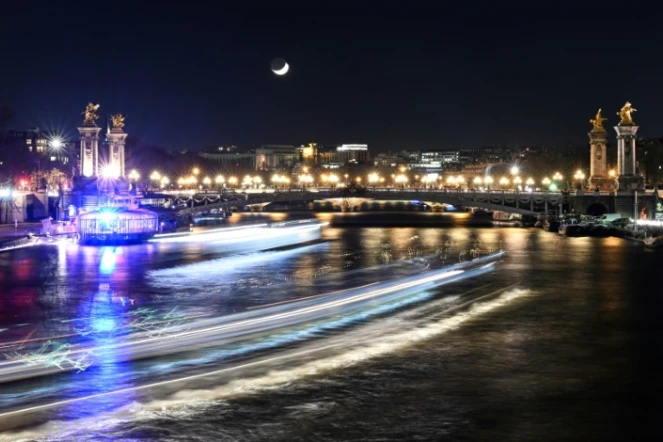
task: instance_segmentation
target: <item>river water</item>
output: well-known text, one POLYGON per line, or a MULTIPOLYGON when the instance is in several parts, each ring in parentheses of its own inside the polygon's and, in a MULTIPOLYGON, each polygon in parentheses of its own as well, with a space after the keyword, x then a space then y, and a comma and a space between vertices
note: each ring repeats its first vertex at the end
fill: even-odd
MULTIPOLYGON (((272 440, 276 441, 345 440, 657 440, 663 388, 662 251, 645 250, 641 244, 613 238, 565 238, 537 229, 474 226, 462 215, 427 213, 317 214, 331 224, 323 230, 323 241, 297 247, 231 255, 214 244, 144 245, 110 248, 47 245, 0 254, 0 341, 5 358, 24 356, 46 342, 92 342, 97 345, 122 338, 123 329, 153 329, 151 324, 221 316, 294 298, 305 298, 346 286, 361 286, 426 271, 433 255, 445 266, 476 252, 506 249, 506 256, 491 272, 426 291, 350 316, 254 336, 249 341, 217 348, 201 348, 145 360, 117 362, 108 352, 92 355, 95 362, 84 370, 0 384, 0 421, 6 430, 0 440, 272 440), (379 269, 369 275, 361 272, 369 267, 379 269)), ((231 224, 288 219, 283 214, 236 214, 231 224)))

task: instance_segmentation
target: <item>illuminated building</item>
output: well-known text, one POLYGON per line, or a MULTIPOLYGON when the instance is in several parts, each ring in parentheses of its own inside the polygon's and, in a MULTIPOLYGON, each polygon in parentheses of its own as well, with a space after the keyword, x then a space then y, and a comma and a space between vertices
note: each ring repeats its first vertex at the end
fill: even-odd
POLYGON ((300 160, 300 150, 298 147, 290 145, 263 145, 255 151, 255 164, 256 170, 260 170, 280 168, 285 169, 291 167, 300 160))
POLYGON ((369 161, 368 144, 344 144, 336 148, 337 157, 337 161, 344 163, 365 163, 369 161))
POLYGON ((307 163, 316 163, 318 155, 318 147, 317 143, 309 143, 308 145, 304 145, 300 147, 301 156, 303 161, 307 163))

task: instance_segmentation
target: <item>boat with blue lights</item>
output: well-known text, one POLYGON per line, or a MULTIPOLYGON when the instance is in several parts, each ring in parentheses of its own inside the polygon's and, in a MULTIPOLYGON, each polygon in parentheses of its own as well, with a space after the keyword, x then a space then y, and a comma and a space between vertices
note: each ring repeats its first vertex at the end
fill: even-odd
POLYGON ((78 231, 79 242, 86 244, 94 244, 105 245, 143 242, 156 234, 159 228, 158 214, 139 207, 135 197, 116 197, 109 200, 109 204, 87 212, 82 213, 75 219, 78 231))

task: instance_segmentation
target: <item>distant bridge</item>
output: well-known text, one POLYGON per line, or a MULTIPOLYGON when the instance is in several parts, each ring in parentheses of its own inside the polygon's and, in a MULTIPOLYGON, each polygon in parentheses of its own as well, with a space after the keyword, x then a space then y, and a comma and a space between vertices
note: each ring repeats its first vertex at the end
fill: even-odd
POLYGON ((609 192, 596 192, 586 193, 582 191, 566 192, 552 192, 484 191, 438 189, 410 189, 376 188, 351 193, 343 189, 290 190, 257 192, 179 194, 170 196, 192 204, 178 212, 184 215, 195 214, 216 209, 227 210, 234 208, 241 210, 248 206, 262 207, 275 203, 290 205, 299 205, 315 202, 331 201, 346 210, 355 210, 364 202, 372 200, 385 201, 418 201, 431 206, 440 204, 467 207, 525 215, 537 216, 542 213, 555 212, 562 212, 563 207, 582 213, 590 213, 594 210, 622 213, 626 216, 633 217, 636 211, 644 207, 651 218, 655 212, 658 194, 641 192, 638 196, 638 206, 636 210, 634 193, 617 195, 609 192))

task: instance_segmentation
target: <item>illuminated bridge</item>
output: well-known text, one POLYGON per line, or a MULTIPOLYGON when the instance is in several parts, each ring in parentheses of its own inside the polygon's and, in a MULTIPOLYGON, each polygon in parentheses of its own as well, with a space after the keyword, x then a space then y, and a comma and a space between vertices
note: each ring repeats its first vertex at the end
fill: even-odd
MULTIPOLYGON (((564 192, 541 192, 449 190, 443 189, 410 189, 376 188, 353 193, 339 189, 287 190, 279 191, 269 190, 245 193, 186 195, 194 201, 183 211, 193 214, 219 207, 228 210, 234 209, 241 210, 247 207, 264 207, 273 203, 300 205, 309 203, 329 201, 345 210, 358 210, 361 204, 368 201, 408 201, 424 203, 430 206, 441 205, 450 205, 460 208, 469 207, 532 216, 550 212, 574 211, 593 214, 611 212, 618 212, 633 218, 636 208, 634 194, 620 195, 609 192, 594 192, 586 193, 582 191, 564 192)), ((658 199, 658 194, 650 192, 638 194, 637 211, 644 209, 653 217, 658 199)))

